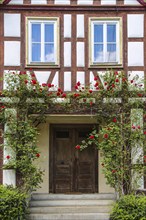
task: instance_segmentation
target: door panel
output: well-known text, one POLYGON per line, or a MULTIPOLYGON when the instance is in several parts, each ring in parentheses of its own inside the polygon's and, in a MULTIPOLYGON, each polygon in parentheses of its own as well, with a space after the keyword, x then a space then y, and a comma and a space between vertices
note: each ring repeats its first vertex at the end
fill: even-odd
POLYGON ((97 167, 98 163, 97 158, 97 151, 95 147, 91 146, 81 152, 75 149, 76 145, 81 143, 82 140, 85 139, 91 130, 91 127, 87 126, 72 125, 74 126, 65 125, 62 127, 58 125, 52 128, 52 145, 51 149, 52 149, 51 153, 53 156, 52 161, 51 161, 53 173, 50 177, 52 177, 52 181, 50 181, 51 187, 53 193, 92 193, 97 192, 97 167))

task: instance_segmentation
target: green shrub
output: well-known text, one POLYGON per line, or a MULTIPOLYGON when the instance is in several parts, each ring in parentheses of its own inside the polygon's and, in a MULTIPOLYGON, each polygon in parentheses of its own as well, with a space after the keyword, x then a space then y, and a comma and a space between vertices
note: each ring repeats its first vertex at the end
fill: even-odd
POLYGON ((128 195, 121 197, 117 202, 114 207, 111 214, 110 219, 113 220, 146 220, 146 196, 140 195, 128 195))
POLYGON ((0 185, 0 219, 3 220, 24 220, 26 219, 26 215, 28 210, 27 205, 27 196, 25 193, 21 192, 17 189, 15 189, 11 187, 6 187, 2 185, 0 185))

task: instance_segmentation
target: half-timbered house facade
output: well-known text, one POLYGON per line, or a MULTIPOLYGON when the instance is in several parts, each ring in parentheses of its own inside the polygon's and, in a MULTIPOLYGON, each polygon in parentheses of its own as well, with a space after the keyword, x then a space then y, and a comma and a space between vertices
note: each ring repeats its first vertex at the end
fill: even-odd
MULTIPOLYGON (((33 68, 36 79, 40 84, 45 83, 49 83, 61 88, 65 92, 74 91, 76 82, 80 81, 81 85, 86 85, 93 84, 94 78, 98 72, 108 69, 124 70, 128 75, 129 71, 133 76, 137 74, 143 79, 146 73, 146 4, 144 0, 5 0, 0 6, 0 72, 2 77, 4 72, 22 70, 28 71, 33 68)), ((56 114, 50 114, 46 123, 40 126, 39 147, 40 145, 41 156, 39 160, 40 166, 44 171, 44 180, 38 193, 72 193, 76 192, 87 193, 109 193, 114 191, 108 186, 102 173, 101 160, 102 154, 96 150, 94 151, 90 149, 81 153, 75 150, 75 145, 82 140, 96 121, 90 114, 56 114)), ((16 184, 16 178, 15 173, 0 170, 0 182, 6 184, 16 184)), ((2 168, 2 152, 1 152, 0 164, 2 168)), ((144 188, 144 181, 142 181, 141 188, 144 188)), ((3 89, 2 83, 0 88, 3 89)))

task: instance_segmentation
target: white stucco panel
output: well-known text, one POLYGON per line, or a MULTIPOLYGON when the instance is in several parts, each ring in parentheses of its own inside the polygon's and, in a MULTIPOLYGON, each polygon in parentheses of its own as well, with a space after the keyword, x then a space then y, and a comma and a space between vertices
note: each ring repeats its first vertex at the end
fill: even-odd
POLYGON ((48 80, 50 76, 51 72, 52 71, 34 71, 36 78, 39 83, 39 84, 46 83, 47 83, 48 80))
POLYGON ((133 90, 133 84, 134 84, 138 85, 136 87, 137 90, 143 90, 144 88, 144 71, 128 71, 128 75, 129 87, 130 90, 133 90), (131 81, 132 79, 134 82, 132 84, 130 83, 131 81))
POLYGON ((16 41, 5 41, 4 44, 4 66, 20 66, 20 42, 16 41))
POLYGON ((64 66, 66 67, 70 67, 71 65, 71 42, 64 42, 64 66))
POLYGON ((80 67, 84 67, 85 65, 85 55, 84 46, 85 48, 84 42, 77 42, 77 46, 76 51, 77 55, 76 53, 77 61, 77 66, 80 67))
POLYGON ((48 90, 52 91, 50 90, 55 91, 56 91, 59 85, 59 73, 58 70, 55 74, 54 79, 53 77, 52 84, 55 86, 51 88, 48 90))
POLYGON ((78 0, 77 4, 78 2, 78 5, 92 5, 93 4, 93 0, 78 0))
POLYGON ((101 5, 115 5, 116 4, 116 0, 101 0, 101 5))
POLYGON ((20 14, 15 14, 5 13, 4 16, 4 36, 16 37, 20 37, 20 21, 21 17, 20 14))
POLYGON ((128 66, 144 66, 144 46, 143 42, 128 42, 128 66))
POLYGON ((80 38, 84 38, 84 15, 77 15, 77 37, 80 38))
POLYGON ((47 0, 31 0, 31 4, 47 4, 47 0))
POLYGON ((15 188, 16 184, 16 171, 12 169, 13 170, 9 169, 7 170, 3 170, 3 185, 13 185, 15 188))
POLYGON ((11 4, 23 4, 23 0, 12 0, 8 3, 11 4))
POLYGON ((94 75, 92 71, 90 71, 90 89, 93 89, 91 90, 96 91, 96 88, 94 87, 95 83, 94 79, 94 75))
POLYGON ((80 82, 83 87, 85 84, 85 72, 81 71, 78 71, 76 77, 76 82, 80 82))
POLYGON ((70 4, 70 0, 55 0, 55 4, 70 4))
POLYGON ((71 72, 67 71, 65 72, 64 73, 64 91, 71 91, 71 72))
POLYGON ((133 37, 134 39, 134 37, 138 38, 139 37, 143 37, 144 35, 144 14, 129 14, 128 17, 128 37, 133 37))
POLYGON ((66 14, 65 16, 64 14, 64 37, 67 38, 65 37, 70 38, 71 36, 71 15, 70 14, 66 14))
POLYGON ((127 5, 140 5, 140 3, 136 0, 124 0, 124 4, 127 5))

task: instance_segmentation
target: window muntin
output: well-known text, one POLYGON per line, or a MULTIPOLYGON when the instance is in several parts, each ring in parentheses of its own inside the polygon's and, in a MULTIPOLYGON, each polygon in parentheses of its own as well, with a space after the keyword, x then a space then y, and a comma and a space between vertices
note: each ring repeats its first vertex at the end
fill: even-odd
POLYGON ((90 66, 95 65, 120 65, 122 64, 121 53, 122 49, 121 34, 121 20, 120 18, 116 19, 111 18, 107 19, 101 19, 93 18, 91 19, 90 20, 90 66))
POLYGON ((50 18, 46 19, 42 18, 28 18, 28 25, 27 42, 28 40, 27 49, 28 50, 27 57, 27 65, 49 65, 54 66, 52 65, 58 66, 59 64, 59 45, 58 41, 59 37, 58 22, 58 18, 50 18))

